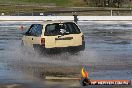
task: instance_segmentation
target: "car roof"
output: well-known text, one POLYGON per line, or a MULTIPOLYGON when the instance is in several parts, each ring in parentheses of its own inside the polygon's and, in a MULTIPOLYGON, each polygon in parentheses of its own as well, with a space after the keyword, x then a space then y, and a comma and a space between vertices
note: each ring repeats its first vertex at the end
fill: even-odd
POLYGON ((73 21, 44 21, 43 24, 47 24, 60 23, 71 22, 75 22, 73 21))

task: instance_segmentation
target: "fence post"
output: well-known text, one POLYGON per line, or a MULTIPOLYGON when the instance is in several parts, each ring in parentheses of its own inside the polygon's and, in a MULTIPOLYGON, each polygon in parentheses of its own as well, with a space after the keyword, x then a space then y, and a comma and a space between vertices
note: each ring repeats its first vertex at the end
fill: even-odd
POLYGON ((110 13, 111 11, 111 16, 113 16, 113 11, 111 9, 110 13))
POLYGON ((130 16, 132 13, 132 8, 130 8, 130 16))

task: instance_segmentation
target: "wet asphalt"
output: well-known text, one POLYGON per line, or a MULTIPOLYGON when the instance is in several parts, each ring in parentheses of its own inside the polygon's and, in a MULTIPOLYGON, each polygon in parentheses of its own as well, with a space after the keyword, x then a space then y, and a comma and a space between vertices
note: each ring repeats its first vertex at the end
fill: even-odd
MULTIPOLYGON (((85 69, 89 71, 89 75, 90 79, 127 79, 132 80, 132 56, 131 52, 132 48, 132 22, 78 22, 79 26, 82 30, 84 32, 86 44, 86 48, 85 51, 81 51, 80 53, 74 54, 69 54, 68 52, 64 52, 59 54, 53 55, 40 55, 42 56, 32 53, 27 53, 29 52, 23 53, 21 50, 21 42, 22 34, 24 31, 19 30, 20 25, 24 25, 26 30, 26 27, 27 29, 29 25, 26 24, 28 23, 11 23, 1 22, 0 27, 0 80, 1 88, 55 88, 70 88, 68 87, 75 88, 80 88, 82 87, 79 82, 79 80, 45 80, 43 74, 46 74, 48 76, 59 76, 76 77, 80 77, 80 70, 84 65, 85 69)), ((132 86, 99 86, 95 85, 97 86, 88 86, 85 88, 129 88, 132 86)))

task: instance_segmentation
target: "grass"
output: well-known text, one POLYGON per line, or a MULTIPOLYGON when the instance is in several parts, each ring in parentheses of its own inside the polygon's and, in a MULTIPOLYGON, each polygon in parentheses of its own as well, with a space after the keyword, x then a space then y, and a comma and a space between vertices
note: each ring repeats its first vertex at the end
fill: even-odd
MULTIPOLYGON (((117 8, 104 8, 103 7, 97 8, 99 7, 93 8, 67 8, 68 7, 84 7, 84 6, 88 7, 84 1, 82 0, 0 0, 0 16, 3 13, 5 13, 5 15, 18 15, 16 14, 20 13, 19 15, 23 14, 24 13, 31 13, 32 16, 32 12, 44 12, 55 11, 66 10, 68 11, 73 10, 71 11, 77 10, 75 11, 82 10, 90 10, 95 9, 92 11, 88 11, 83 13, 82 12, 78 12, 75 14, 82 15, 110 15, 110 11, 104 11, 102 10, 109 9, 113 9, 117 10, 117 8), (93 11, 96 10, 98 10, 99 9, 103 11, 93 11), (57 7, 52 7, 52 6, 56 6, 57 7)), ((58 15, 72 15, 76 13, 57 13, 59 14, 55 14, 58 15)), ((131 15, 129 11, 127 12, 122 11, 121 14, 122 15, 131 15)), ((130 8, 124 8, 127 10, 130 8)), ((118 11, 112 11, 115 13, 118 11)), ((119 9, 125 9, 123 8, 118 8, 119 9)))
POLYGON ((82 1, 84 0, 4 0, 0 1, 1 4, 32 4, 37 5, 35 4, 42 5, 46 5, 59 6, 67 6, 65 7, 70 6, 81 6, 83 4, 84 5, 86 4, 82 1))
POLYGON ((13 4, 14 2, 19 3, 23 3, 36 4, 34 3, 41 4, 45 4, 50 5, 48 4, 59 5, 64 5, 65 3, 71 1, 69 0, 20 0, 22 1, 18 0, 12 0, 13 4))
POLYGON ((30 12, 31 12, 35 9, 37 9, 37 12, 40 8, 41 12, 50 11, 51 11, 63 9, 63 7, 70 7, 77 6, 81 6, 86 3, 83 2, 83 0, 0 0, 0 14, 3 13, 5 13, 5 15, 14 14, 14 13, 16 14, 21 11, 30 12), (44 7, 42 6, 59 6, 55 8, 44 7), (23 5, 25 6, 22 6, 23 5))

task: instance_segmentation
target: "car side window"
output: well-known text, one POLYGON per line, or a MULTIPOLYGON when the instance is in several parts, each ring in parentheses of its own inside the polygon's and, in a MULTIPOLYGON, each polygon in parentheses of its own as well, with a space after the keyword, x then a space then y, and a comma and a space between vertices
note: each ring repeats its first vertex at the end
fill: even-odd
POLYGON ((25 33, 26 36, 31 36, 31 29, 34 25, 33 23, 25 33))
POLYGON ((33 26, 29 28, 28 34, 31 36, 41 36, 43 27, 43 25, 39 24, 34 24, 30 26, 33 26))

